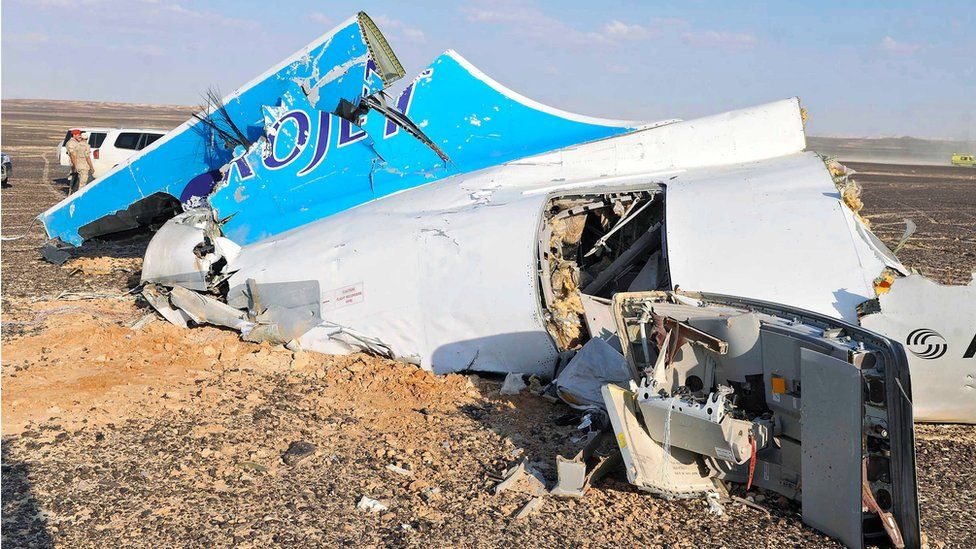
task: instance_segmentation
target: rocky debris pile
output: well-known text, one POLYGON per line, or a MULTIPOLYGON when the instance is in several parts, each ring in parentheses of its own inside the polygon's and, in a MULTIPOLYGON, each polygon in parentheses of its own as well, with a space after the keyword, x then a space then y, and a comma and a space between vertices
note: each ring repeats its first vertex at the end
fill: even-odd
MULTIPOLYGON (((551 487, 558 477, 552 456, 578 445, 580 413, 524 391, 512 396, 500 394, 502 380, 459 375, 437 376, 408 364, 362 355, 331 357, 242 342, 234 332, 212 328, 182 330, 162 321, 131 328, 146 312, 120 300, 87 300, 81 303, 39 302, 23 304, 17 320, 68 305, 85 308, 45 316, 34 334, 8 339, 4 344, 3 542, 15 545, 107 546, 320 544, 327 545, 576 545, 620 543, 661 546, 742 545, 832 546, 835 542, 802 525, 794 507, 767 500, 759 502, 764 509, 726 503, 724 516, 711 515, 706 500, 663 501, 633 489, 620 469, 607 475, 580 500, 546 498, 543 504, 519 490, 494 491, 503 473, 524 460, 536 479, 551 487), (364 496, 387 508, 368 513, 358 507, 364 496)), ((940 454, 926 451, 923 441, 919 458, 942 465, 940 454)), ((926 522, 954 514, 948 502, 935 518, 924 514, 926 522)), ((928 469, 920 466, 924 485, 928 469)))
MULTIPOLYGON (((556 426, 552 420, 568 411, 532 395, 500 396, 501 381, 459 375, 437 376, 411 365, 367 356, 329 357, 242 342, 232 332, 209 328, 185 330, 157 321, 133 331, 129 326, 144 315, 130 303, 113 300, 85 300, 86 310, 45 317, 40 333, 8 341, 4 349, 4 542, 16 546, 50 542, 67 546, 208 544, 263 545, 274 543, 366 544, 505 544, 531 539, 540 544, 616 540, 648 544, 739 539, 725 533, 730 519, 754 529, 757 511, 733 508, 725 518, 701 519, 702 502, 666 503, 634 491, 624 478, 609 478, 583 502, 554 501, 521 521, 513 517, 526 502, 520 492, 494 494, 495 476, 526 456, 546 460, 570 443, 576 426, 556 426), (356 506, 366 496, 387 508, 366 514, 356 506)), ((784 543, 822 545, 828 541, 788 514, 759 519, 784 543)), ((556 475, 551 463, 539 463, 538 473, 551 483, 556 475)), ((30 309, 40 311, 59 307, 58 303, 35 303, 30 309)))

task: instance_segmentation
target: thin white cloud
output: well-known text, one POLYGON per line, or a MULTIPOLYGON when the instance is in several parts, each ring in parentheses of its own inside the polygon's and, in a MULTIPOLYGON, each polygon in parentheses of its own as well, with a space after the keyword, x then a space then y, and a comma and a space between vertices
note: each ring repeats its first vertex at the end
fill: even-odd
POLYGON ((423 31, 417 28, 410 26, 398 19, 392 18, 384 14, 372 18, 376 24, 384 34, 401 37, 406 40, 413 42, 421 43, 425 41, 426 37, 423 31))
POLYGON ((516 4, 483 4, 461 7, 457 10, 470 22, 504 27, 510 32, 523 36, 528 40, 563 48, 587 49, 596 47, 610 49, 621 47, 624 43, 660 39, 670 32, 672 37, 678 37, 680 32, 689 32, 686 41, 698 45, 738 49, 750 47, 758 41, 752 34, 706 32, 690 33, 692 25, 682 18, 654 17, 639 21, 618 19, 612 19, 601 24, 595 21, 594 27, 579 29, 530 5, 516 4))
POLYGON ((921 44, 897 41, 890 36, 886 36, 879 44, 880 49, 887 52, 900 55, 910 55, 915 53, 922 48, 921 44))
POLYGON ((325 25, 333 24, 330 18, 320 12, 314 12, 310 15, 310 19, 315 22, 325 25))
POLYGON ((404 36, 411 41, 421 43, 426 41, 426 37, 423 31, 413 28, 405 28, 403 31, 404 36))
POLYGON ((260 24, 255 21, 229 17, 224 16, 213 12, 194 10, 177 3, 149 2, 149 6, 151 6, 150 13, 159 13, 172 14, 177 16, 181 22, 194 22, 238 28, 242 30, 256 30, 260 28, 260 24))
POLYGON ((686 28, 690 26, 689 22, 683 19, 674 17, 655 17, 650 20, 651 26, 658 29, 669 28, 686 28))
POLYGON ((648 28, 639 24, 629 24, 619 20, 612 20, 603 26, 603 32, 608 35, 616 38, 627 39, 639 39, 647 37, 650 33, 648 28))
POLYGON ((719 49, 727 51, 734 51, 753 48, 759 42, 758 38, 752 33, 742 33, 722 31, 709 30, 705 31, 695 31, 687 32, 682 35, 683 42, 689 45, 697 47, 719 49))
POLYGON ((631 69, 627 66, 614 64, 610 64, 606 66, 607 71, 612 74, 631 74, 631 69))
POLYGON ((501 10, 480 8, 471 6, 465 6, 459 10, 466 15, 467 21, 476 22, 502 23, 528 22, 528 20, 539 16, 538 12, 524 8, 506 9, 501 10))
POLYGON ((261 26, 257 21, 225 16, 214 12, 187 7, 181 3, 164 0, 39 0, 21 1, 26 4, 35 5, 50 11, 64 12, 69 11, 83 23, 96 21, 100 24, 109 25, 114 29, 124 27, 141 32, 153 33, 164 27, 184 26, 190 24, 230 27, 241 30, 254 31, 260 30, 261 26))
POLYGON ((584 31, 573 27, 554 17, 547 15, 535 8, 511 5, 484 7, 465 6, 458 9, 468 21, 473 22, 508 26, 515 33, 535 42, 543 42, 563 47, 579 48, 611 43, 611 39, 604 32, 584 31))
POLYGON ((97 4, 104 3, 104 0, 41 0, 37 3, 42 7, 46 8, 50 7, 62 9, 80 8, 97 4))

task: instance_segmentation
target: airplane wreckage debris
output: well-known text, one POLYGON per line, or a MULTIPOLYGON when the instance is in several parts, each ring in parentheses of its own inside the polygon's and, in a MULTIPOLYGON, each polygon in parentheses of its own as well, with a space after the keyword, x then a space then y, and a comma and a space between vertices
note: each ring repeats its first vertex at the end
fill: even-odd
MULTIPOLYGON (((633 485, 664 498, 708 497, 714 513, 725 482, 756 486, 802 502, 803 521, 855 547, 885 540, 896 546, 920 546, 912 421, 976 422, 976 286, 942 286, 911 272, 873 235, 860 215, 860 193, 849 169, 805 150, 804 114, 796 98, 688 121, 628 122, 585 117, 546 107, 503 87, 451 50, 440 56, 388 104, 387 88, 406 73, 372 20, 362 12, 204 111, 123 164, 40 216, 54 244, 62 247, 167 219, 145 252, 142 295, 163 317, 179 325, 211 323, 239 331, 245 339, 328 353, 369 352, 414 363, 436 372, 472 371, 510 374, 509 391, 519 392, 527 375, 533 389, 582 411, 587 434, 573 457, 559 457, 553 497, 582 497, 587 487, 621 461, 633 485)), ((524 515, 542 505, 541 481, 524 467, 509 472, 509 485, 533 485, 524 515)))

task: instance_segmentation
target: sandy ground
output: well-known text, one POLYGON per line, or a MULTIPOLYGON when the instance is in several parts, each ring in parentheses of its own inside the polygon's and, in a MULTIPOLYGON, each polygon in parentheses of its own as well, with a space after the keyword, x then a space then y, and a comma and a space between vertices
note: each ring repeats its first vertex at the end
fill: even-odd
POLYGON ((951 284, 967 284, 976 268, 976 169, 956 167, 932 167, 868 164, 848 162, 847 165, 858 172, 855 179, 863 185, 865 211, 875 234, 893 248, 904 232, 906 219, 911 219, 917 226, 917 231, 899 252, 899 257, 909 266, 942 283, 951 284))
MULTIPOLYGON (((770 498, 761 502, 770 513, 730 504, 724 517, 712 516, 703 501, 667 502, 635 491, 619 470, 590 491, 582 502, 549 500, 539 512, 519 521, 512 517, 529 496, 492 493, 498 474, 524 456, 553 481, 555 453, 574 451, 575 427, 555 425, 570 409, 527 395, 509 398, 498 394, 499 380, 454 375, 437 377, 411 366, 365 356, 330 357, 241 342, 235 333, 207 327, 183 331, 161 320, 136 325, 150 313, 126 293, 139 271, 146 235, 86 245, 60 268, 39 259, 42 231, 35 225, 23 240, 2 243, 2 320, 3 542, 14 546, 355 545, 370 546, 606 546, 624 544, 681 547, 824 547, 835 543, 800 523, 797 507, 770 498), (363 495, 380 501, 389 508, 374 515, 355 508, 363 495), (295 442, 312 445, 299 462, 282 457, 295 442)), ((866 214, 886 242, 898 239, 902 217, 915 218, 920 232, 900 254, 905 261, 937 279, 959 283, 975 268, 976 174, 858 164, 865 188, 866 214)), ((1 200, 3 235, 23 233, 32 217, 63 196, 61 174, 54 168, 54 146, 67 125, 97 123, 82 116, 93 112, 100 123, 171 127, 185 119, 185 109, 41 102, 3 102, 3 149, 14 158, 14 175, 1 200)), ((919 489, 923 527, 933 547, 967 547, 976 543, 976 428, 965 426, 918 426, 919 489)))

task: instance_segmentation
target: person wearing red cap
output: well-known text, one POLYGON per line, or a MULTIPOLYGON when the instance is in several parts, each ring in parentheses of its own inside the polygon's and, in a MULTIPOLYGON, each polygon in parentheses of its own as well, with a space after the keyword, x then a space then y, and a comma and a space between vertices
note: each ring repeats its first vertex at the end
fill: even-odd
POLYGON ((70 191, 73 192, 87 184, 90 180, 94 170, 91 158, 91 149, 85 137, 79 129, 72 129, 72 138, 66 145, 66 149, 70 159, 72 167, 72 177, 77 179, 72 182, 70 191))

